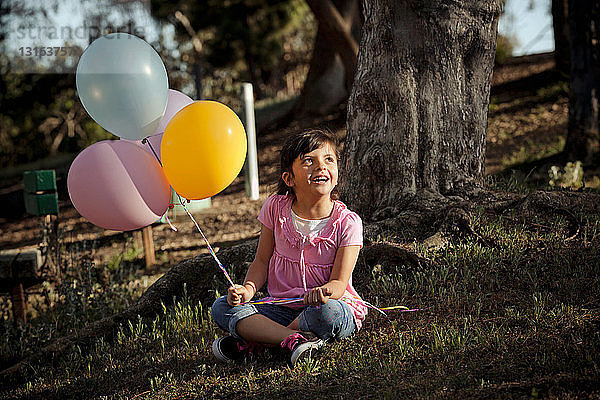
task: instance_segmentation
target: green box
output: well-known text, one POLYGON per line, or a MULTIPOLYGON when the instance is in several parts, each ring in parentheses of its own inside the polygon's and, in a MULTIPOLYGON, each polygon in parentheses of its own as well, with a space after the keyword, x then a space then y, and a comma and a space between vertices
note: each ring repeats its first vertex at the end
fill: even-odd
POLYGON ((53 214, 58 216, 58 197, 56 192, 54 193, 35 194, 24 192, 26 211, 31 214, 39 216, 53 214))
POLYGON ((57 191, 55 170, 38 170, 36 171, 28 171, 24 172, 24 183, 25 191, 30 193, 34 193, 42 191, 57 191))

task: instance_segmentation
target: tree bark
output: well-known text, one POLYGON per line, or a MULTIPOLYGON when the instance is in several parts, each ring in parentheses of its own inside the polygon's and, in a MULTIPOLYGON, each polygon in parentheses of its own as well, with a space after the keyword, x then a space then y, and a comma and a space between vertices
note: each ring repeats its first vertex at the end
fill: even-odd
POLYGON ((348 108, 347 134, 342 157, 344 176, 353 177, 340 183, 342 195, 352 208, 368 219, 376 209, 394 207, 421 191, 442 195, 470 194, 479 187, 484 173, 485 143, 490 86, 497 36, 497 22, 502 7, 499 1, 477 1, 431 2, 420 0, 373 0, 363 3, 364 23, 359 51, 357 72, 348 108))
POLYGON ((552 0, 552 9, 553 27, 555 48, 554 53, 556 68, 565 75, 569 75, 570 65, 569 30, 568 19, 568 0, 552 0))
POLYGON ((299 98, 294 107, 293 114, 312 114, 323 115, 335 109, 347 100, 354 77, 358 46, 356 41, 359 36, 361 21, 358 0, 306 0, 318 21, 318 29, 314 44, 313 53, 306 80, 299 98))
POLYGON ((581 160, 585 166, 597 162, 600 154, 599 117, 600 75, 600 3, 596 0, 569 0, 569 22, 571 57, 568 134, 564 153, 569 160, 581 160))

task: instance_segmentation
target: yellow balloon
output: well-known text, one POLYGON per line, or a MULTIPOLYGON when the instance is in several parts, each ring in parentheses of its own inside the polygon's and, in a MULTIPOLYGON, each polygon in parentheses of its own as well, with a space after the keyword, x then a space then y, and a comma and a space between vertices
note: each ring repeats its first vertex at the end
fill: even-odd
POLYGON ((196 200, 211 197, 226 188, 237 176, 243 166, 247 150, 247 141, 245 131, 242 123, 236 114, 230 108, 223 104, 215 101, 197 101, 181 109, 169 122, 164 132, 161 144, 161 158, 165 175, 175 191, 187 199, 196 200))

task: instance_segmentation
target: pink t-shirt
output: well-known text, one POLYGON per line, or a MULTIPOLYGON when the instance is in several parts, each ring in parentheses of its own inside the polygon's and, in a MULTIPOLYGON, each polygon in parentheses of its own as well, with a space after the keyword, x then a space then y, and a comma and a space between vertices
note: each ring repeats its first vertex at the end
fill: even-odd
MULTIPOLYGON (((362 222, 359 216, 350 210, 340 201, 335 201, 332 213, 326 225, 313 237, 307 237, 296 230, 292 220, 291 210, 293 197, 285 195, 273 195, 267 199, 260 212, 258 218, 261 223, 274 232, 274 251, 269 263, 268 278, 268 291, 271 299, 298 297, 302 297, 307 289, 322 286, 329 280, 338 247, 357 245, 362 247, 363 242, 362 229, 362 222)), ((359 330, 367 313, 367 307, 360 303, 361 300, 352 285, 352 277, 341 299, 349 305, 353 313, 357 329, 359 330)), ((289 307, 302 307, 303 305, 289 305, 289 307)))

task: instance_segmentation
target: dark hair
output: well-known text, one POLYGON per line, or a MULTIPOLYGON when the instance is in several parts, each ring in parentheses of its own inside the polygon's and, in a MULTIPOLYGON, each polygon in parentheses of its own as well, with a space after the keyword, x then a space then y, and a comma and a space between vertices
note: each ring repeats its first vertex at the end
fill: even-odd
MULTIPOLYGON (((331 144, 335 151, 336 158, 339 160, 339 140, 335 134, 326 130, 316 129, 312 129, 299 133, 294 133, 287 137, 282 147, 280 157, 280 175, 277 187, 277 194, 284 195, 289 194, 295 198, 295 191, 285 183, 282 178, 282 173, 287 172, 293 175, 292 166, 296 158, 300 157, 317 149, 327 143, 331 144)), ((337 200, 340 196, 336 186, 331 193, 331 200, 337 200)))

